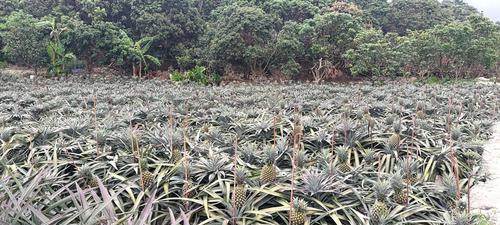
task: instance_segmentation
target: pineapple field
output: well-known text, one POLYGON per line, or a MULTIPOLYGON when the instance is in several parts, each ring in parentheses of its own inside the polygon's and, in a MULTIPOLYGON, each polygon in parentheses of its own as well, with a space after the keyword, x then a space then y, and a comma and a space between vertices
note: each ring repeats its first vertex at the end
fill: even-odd
POLYGON ((163 81, 136 81, 121 79, 68 80, 63 81, 28 79, 0 74, 0 155, 0 224, 266 224, 331 224, 372 225, 395 224, 475 224, 479 217, 471 213, 469 191, 475 184, 488 180, 481 168, 483 144, 491 134, 490 128, 498 119, 500 87, 467 83, 449 84, 388 83, 383 85, 359 84, 249 84, 218 87, 174 84, 163 81))

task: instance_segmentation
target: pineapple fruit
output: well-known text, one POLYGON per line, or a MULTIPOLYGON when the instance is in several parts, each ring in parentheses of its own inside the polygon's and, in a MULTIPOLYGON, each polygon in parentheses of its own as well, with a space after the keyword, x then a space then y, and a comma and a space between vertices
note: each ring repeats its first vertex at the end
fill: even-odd
POLYGON ((394 190, 394 194, 392 196, 393 201, 401 205, 406 204, 407 202, 407 192, 404 182, 403 184, 403 179, 400 173, 398 172, 394 174, 393 174, 390 181, 392 189, 394 190))
POLYGON ((290 220, 289 224, 292 225, 301 225, 305 224, 307 211, 307 203, 302 199, 295 198, 293 201, 293 208, 290 212, 290 220))
POLYGON ((170 159, 172 163, 176 163, 180 161, 182 158, 183 157, 181 151, 177 148, 173 148, 171 152, 171 157, 170 159))
POLYGON ((386 199, 390 191, 390 184, 386 181, 380 181, 376 183, 375 184, 373 188, 375 194, 376 200, 371 209, 371 219, 372 223, 370 224, 381 224, 387 216, 389 214, 389 210, 388 208, 386 199))
POLYGON ((275 149, 273 148, 269 148, 265 150, 264 151, 264 159, 265 163, 261 170, 260 179, 261 183, 264 184, 271 183, 275 181, 277 176, 277 169, 275 163, 275 161, 277 157, 277 153, 275 149))
POLYGON ((418 179, 417 176, 416 172, 417 170, 417 166, 416 162, 412 159, 405 159, 402 161, 401 170, 402 170, 404 183, 411 185, 416 183, 418 179))
POLYGON ((148 172, 148 168, 146 160, 141 160, 140 165, 140 166, 141 186, 143 190, 145 190, 149 188, 155 181, 155 177, 154 174, 149 171, 148 172))
POLYGON ((246 193, 247 193, 245 185, 245 181, 247 176, 247 171, 243 168, 237 168, 235 172, 235 176, 236 184, 234 191, 233 190, 234 205, 236 208, 240 208, 245 204, 246 200, 246 193))
POLYGON ((341 147, 336 148, 336 152, 338 159, 338 161, 337 170, 343 173, 348 173, 352 171, 350 166, 349 165, 348 161, 349 155, 349 148, 345 146, 341 146, 341 147))

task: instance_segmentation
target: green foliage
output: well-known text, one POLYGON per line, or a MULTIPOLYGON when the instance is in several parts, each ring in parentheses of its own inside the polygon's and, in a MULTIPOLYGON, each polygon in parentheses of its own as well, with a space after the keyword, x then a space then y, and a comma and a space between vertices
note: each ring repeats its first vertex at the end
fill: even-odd
POLYGON ((253 73, 259 70, 266 70, 273 53, 273 39, 275 35, 273 17, 260 8, 253 6, 248 6, 235 3, 222 9, 214 14, 215 19, 208 26, 207 39, 209 44, 206 49, 206 53, 207 61, 211 62, 215 67, 222 67, 227 64, 238 65, 245 66, 247 71, 253 73))
POLYGON ((132 74, 140 76, 161 63, 162 68, 171 68, 184 71, 199 65, 219 74, 242 75, 246 78, 258 78, 272 73, 281 74, 293 78, 299 73, 309 71, 310 78, 316 79, 339 72, 356 76, 398 76, 403 75, 468 77, 498 73, 499 65, 498 31, 500 26, 482 17, 476 9, 461 0, 343 0, 131 0, 88 0, 82 1, 60 0, 0 0, 0 46, 3 50, 0 59, 23 66, 42 67, 49 58, 45 50, 48 45, 49 29, 37 28, 35 24, 57 18, 60 26, 67 28, 60 37, 60 43, 50 45, 50 55, 60 55, 61 62, 72 57, 63 57, 70 52, 83 61, 88 71, 97 66, 111 66, 123 69, 133 70, 132 74), (7 19, 16 17, 23 22, 11 23, 7 29, 7 19), (320 61, 326 63, 327 68, 318 68, 320 61), (30 55, 31 59, 21 59, 21 54, 30 55))
POLYGON ((344 56, 350 63, 350 69, 353 75, 378 76, 393 76, 402 74, 402 69, 403 63, 406 59, 406 55, 399 47, 400 41, 396 34, 393 33, 383 34, 381 30, 367 29, 358 34, 354 41, 357 46, 356 48, 348 50, 344 56))
POLYGON ((170 74, 170 78, 172 81, 179 82, 183 82, 188 81, 200 84, 206 85, 210 84, 214 84, 218 85, 221 81, 221 77, 217 73, 213 73, 210 77, 206 73, 206 67, 196 66, 193 68, 183 73, 182 73, 178 71, 174 71, 170 74))
POLYGON ((133 36, 138 37, 155 37, 154 41, 151 45, 151 50, 153 54, 162 56, 163 60, 175 60, 175 57, 184 51, 186 47, 192 46, 203 32, 204 23, 197 9, 191 5, 190 0, 158 0, 154 1, 136 0, 131 4, 132 25, 133 29, 133 36))
POLYGON ((266 12, 272 14, 276 15, 277 18, 281 18, 282 22, 291 21, 297 21, 299 22, 315 17, 313 16, 319 12, 319 7, 315 6, 312 1, 306 0, 271 0, 265 2, 263 7, 266 12))
POLYGON ((206 75, 205 74, 206 68, 198 66, 196 66, 196 67, 186 72, 186 76, 188 80, 198 83, 203 84, 208 84, 209 81, 206 75))
POLYGON ((361 19, 352 15, 343 13, 327 13, 318 16, 309 22, 313 28, 313 33, 311 51, 308 55, 315 61, 316 61, 322 58, 334 62, 336 67, 343 70, 348 70, 343 56, 348 50, 353 48, 356 46, 354 40, 358 33, 362 31, 361 19))
POLYGON ((39 20, 28 14, 21 12, 16 12, 9 15, 2 27, 2 41, 4 45, 2 51, 9 62, 12 62, 22 66, 28 66, 34 68, 36 73, 37 69, 45 65, 47 61, 47 55, 46 48, 48 44, 48 30, 44 27, 39 25, 39 20))
POLYGON ((144 37, 137 41, 133 41, 133 39, 128 36, 125 31, 122 30, 121 33, 120 48, 122 51, 123 57, 133 65, 133 69, 132 71, 134 76, 139 76, 141 79, 143 70, 147 72, 149 69, 149 63, 159 66, 161 63, 157 57, 147 54, 150 49, 152 43, 154 39, 153 37, 144 37))
POLYGON ((283 65, 281 69, 283 73, 285 75, 295 79, 300 74, 301 68, 300 64, 294 61, 295 60, 290 60, 284 65, 283 65))
POLYGON ((471 17, 467 22, 456 22, 445 25, 441 25, 427 31, 413 32, 404 38, 403 45, 405 49, 405 53, 408 54, 407 71, 413 74, 426 75, 449 76, 453 78, 462 78, 487 75, 500 58, 500 48, 497 43, 500 39, 499 27, 488 20, 481 17, 471 17))
POLYGON ((64 46, 61 41, 61 35, 69 29, 61 24, 56 19, 52 19, 52 21, 48 22, 44 22, 40 24, 48 24, 51 30, 50 37, 51 39, 47 47, 47 51, 50 61, 50 65, 48 69, 48 74, 56 76, 60 76, 63 74, 67 73, 67 65, 70 64, 76 60, 76 56, 71 53, 67 52, 64 46))
POLYGON ((395 32, 401 34, 406 34, 408 30, 413 31, 428 29, 445 22, 449 19, 441 5, 438 0, 395 0, 391 2, 391 6, 387 16, 388 16, 388 23, 384 27, 384 31, 395 32))

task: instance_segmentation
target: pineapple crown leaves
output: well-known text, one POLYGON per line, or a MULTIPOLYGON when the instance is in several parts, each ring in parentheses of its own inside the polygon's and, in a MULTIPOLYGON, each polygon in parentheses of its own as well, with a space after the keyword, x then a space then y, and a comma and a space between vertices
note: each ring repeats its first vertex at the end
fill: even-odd
POLYGON ((93 173, 93 169, 90 164, 86 164, 82 165, 79 171, 80 176, 86 179, 90 179, 94 176, 93 173))
POLYGON ((451 130, 451 134, 450 135, 452 140, 456 141, 460 140, 460 139, 462 135, 462 131, 460 127, 456 127, 451 130))
POLYGON ((377 200, 379 200, 384 201, 390 193, 391 189, 389 188, 391 187, 389 182, 387 181, 378 181, 373 185, 372 189, 374 193, 377 200))
POLYGON ((348 146, 340 146, 336 148, 335 151, 340 162, 341 163, 346 163, 349 157, 349 152, 350 150, 348 146))
POLYGON ((193 170, 194 175, 197 177, 198 181, 200 181, 208 177, 209 182, 213 181, 217 177, 222 176, 220 177, 225 177, 226 173, 231 171, 232 166, 229 157, 224 153, 219 153, 215 154, 211 150, 207 156, 208 157, 203 157, 198 160, 194 163, 193 170))
POLYGON ((474 165, 479 162, 481 161, 482 157, 480 154, 474 151, 470 150, 468 150, 463 154, 468 164, 474 165))
POLYGON ((368 164, 369 164, 373 163, 376 159, 376 153, 373 149, 369 148, 368 149, 364 149, 364 161, 368 164))
POLYGON ((271 146, 265 146, 262 156, 264 164, 269 165, 273 165, 278 158, 279 156, 279 154, 276 148, 271 146))
POLYGON ((393 129, 395 133, 400 133, 402 129, 401 119, 397 119, 397 121, 393 122, 393 129))
POLYGON ((458 189, 456 183, 455 177, 451 174, 447 175, 446 174, 443 178, 443 190, 447 195, 449 197, 452 199, 455 199, 458 189))
POLYGON ((235 170, 235 179, 237 184, 244 184, 248 176, 248 171, 243 167, 237 167, 235 170))
POLYGON ((240 156, 243 161, 247 163, 251 163, 251 164, 257 161, 260 157, 260 155, 258 149, 258 145, 252 142, 251 142, 243 145, 240 149, 240 156))
POLYGON ((391 175, 390 180, 391 187, 395 190, 402 190, 405 186, 403 182, 403 178, 400 171, 397 171, 397 172, 391 175))
POLYGON ((408 175, 417 173, 418 165, 416 161, 412 158, 408 159, 409 158, 404 158, 400 163, 400 164, 398 167, 399 170, 406 176, 408 175))
POLYGON ((308 168, 303 171, 302 176, 302 183, 301 188, 303 192, 307 193, 311 196, 321 193, 332 192, 334 187, 334 177, 316 168, 308 168))
POLYGON ((303 199, 301 198, 297 198, 297 197, 293 199, 293 209, 295 212, 306 213, 307 211, 308 206, 307 202, 303 199))

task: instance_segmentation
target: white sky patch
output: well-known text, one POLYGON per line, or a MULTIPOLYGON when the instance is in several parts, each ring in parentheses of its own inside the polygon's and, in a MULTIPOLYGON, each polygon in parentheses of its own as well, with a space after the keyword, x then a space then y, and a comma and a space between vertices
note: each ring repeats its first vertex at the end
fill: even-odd
POLYGON ((500 23, 500 0, 466 0, 464 1, 475 7, 480 11, 481 11, 485 14, 484 15, 490 18, 495 21, 499 21, 500 23))

